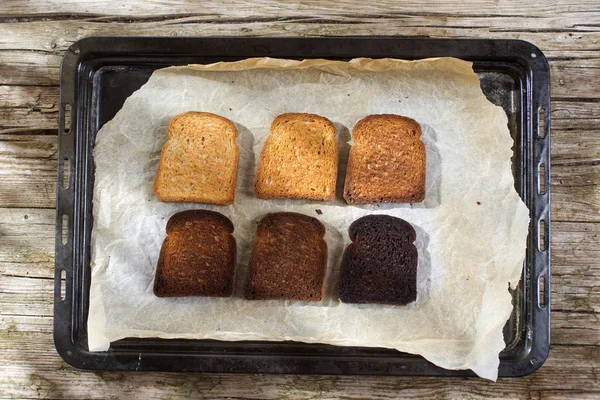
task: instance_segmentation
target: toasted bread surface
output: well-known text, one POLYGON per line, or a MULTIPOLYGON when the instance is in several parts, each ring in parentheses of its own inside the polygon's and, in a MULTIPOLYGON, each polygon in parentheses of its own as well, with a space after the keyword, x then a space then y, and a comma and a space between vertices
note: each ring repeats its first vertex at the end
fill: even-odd
POLYGON ((312 114, 288 113, 277 116, 271 125, 271 131, 266 140, 259 159, 254 186, 255 195, 260 198, 267 199, 302 199, 329 200, 334 199, 338 165, 338 146, 335 126, 326 118, 312 114))
POLYGON ((417 275, 418 253, 415 245, 416 233, 413 227, 407 222, 399 218, 385 215, 368 215, 357 220, 349 226, 349 236, 352 241, 345 250, 342 261, 338 286, 338 294, 341 301, 347 303, 373 303, 397 305, 404 305, 416 300, 417 292, 417 275))
POLYGON ((187 112, 176 116, 170 121, 167 134, 168 139, 162 150, 154 185, 154 193, 161 201, 170 202, 194 202, 224 205, 232 204, 235 200, 239 159, 239 149, 236 143, 238 132, 234 124, 226 118, 211 113, 201 112, 187 112))
POLYGON ((350 151, 344 190, 344 198, 350 204, 361 204, 391 202, 422 202, 425 198, 426 164, 426 153, 424 144, 421 140, 421 127, 417 122, 409 118, 390 114, 382 114, 365 117, 356 124, 352 132, 354 143, 350 151))
POLYGON ((270 299, 287 300, 320 301, 323 297, 327 263, 327 245, 324 239, 325 229, 322 223, 315 218, 296 213, 283 212, 269 214, 260 221, 257 227, 257 237, 251 253, 245 285, 245 298, 252 300, 266 300, 270 299))
POLYGON ((154 285, 154 294, 159 297, 183 297, 188 296, 229 297, 233 295, 237 254, 236 243, 232 233, 234 228, 230 220, 221 214, 216 212, 205 210, 189 210, 173 214, 166 225, 167 235, 162 245, 157 266, 154 285))

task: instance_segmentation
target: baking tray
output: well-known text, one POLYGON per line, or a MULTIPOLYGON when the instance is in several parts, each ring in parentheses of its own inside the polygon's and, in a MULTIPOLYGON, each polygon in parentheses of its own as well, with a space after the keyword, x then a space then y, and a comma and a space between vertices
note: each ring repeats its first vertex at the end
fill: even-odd
POLYGON ((543 53, 529 42, 513 40, 400 38, 392 37, 263 38, 160 38, 91 37, 76 42, 67 51, 61 67, 55 275, 54 338, 57 351, 68 364, 80 369, 271 373, 421 375, 472 376, 474 372, 446 370, 436 366, 421 357, 389 349, 348 347, 290 342, 192 340, 128 338, 114 342, 107 352, 88 352, 86 327, 90 280, 90 238, 92 226, 92 201, 94 178, 93 148, 96 134, 102 125, 113 117, 128 96, 146 82, 154 70, 172 65, 234 61, 252 57, 271 57, 295 59, 316 58, 347 60, 357 57, 415 59, 449 56, 471 61, 481 81, 481 88, 490 101, 503 107, 509 117, 509 128, 514 141, 513 171, 516 189, 530 210, 531 218, 524 270, 519 287, 512 289, 514 310, 504 329, 506 348, 500 355, 499 377, 520 376, 531 373, 541 366, 548 354, 550 339, 550 218, 549 167, 550 163, 549 68, 543 53))

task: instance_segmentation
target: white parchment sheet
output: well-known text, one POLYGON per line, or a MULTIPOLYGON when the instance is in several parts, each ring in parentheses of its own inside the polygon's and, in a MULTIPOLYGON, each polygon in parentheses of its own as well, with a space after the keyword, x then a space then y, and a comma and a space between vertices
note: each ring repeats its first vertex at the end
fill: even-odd
POLYGON ((504 111, 486 100, 470 62, 447 58, 416 61, 357 59, 347 62, 321 60, 297 61, 262 58, 230 63, 168 68, 156 71, 145 85, 128 98, 119 113, 98 132, 93 155, 96 169, 93 203, 92 275, 88 329, 90 351, 107 350, 110 342, 127 337, 206 338, 225 340, 291 340, 339 345, 385 347, 418 354, 446 369, 470 369, 489 380, 497 377, 499 352, 505 347, 502 329, 512 309, 509 287, 518 285, 524 259, 529 219, 529 211, 516 193, 510 163, 512 144, 504 111), (152 186, 170 118, 189 110, 217 113, 233 121, 239 130, 240 164, 236 203, 227 207, 196 204, 162 203, 153 195, 152 186), (341 197, 353 124, 368 114, 393 113, 410 117, 421 123, 427 151, 427 199, 421 204, 348 206, 341 197), (326 227, 329 258, 326 298, 320 303, 243 300, 243 282, 257 222, 267 213, 288 210, 317 217, 326 227), (313 113, 329 118, 337 127, 340 150, 340 163, 336 199, 330 202, 256 199, 252 192, 255 167, 272 120, 286 111, 313 113), (168 218, 179 210, 205 208, 221 212, 233 221, 238 248, 238 270, 235 296, 230 299, 185 298, 163 299, 155 297, 152 291, 155 269, 168 218), (353 305, 340 303, 335 294, 339 265, 344 247, 349 243, 347 227, 360 216, 379 213, 401 217, 416 227, 419 256, 417 301, 407 306, 353 305))

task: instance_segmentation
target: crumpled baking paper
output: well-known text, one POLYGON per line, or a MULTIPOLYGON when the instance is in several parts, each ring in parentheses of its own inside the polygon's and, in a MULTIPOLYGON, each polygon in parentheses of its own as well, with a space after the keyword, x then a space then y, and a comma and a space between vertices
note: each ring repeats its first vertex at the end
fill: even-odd
POLYGON ((88 325, 89 350, 107 350, 110 342, 127 337, 144 337, 317 342, 343 346, 367 346, 391 348, 420 355, 439 366, 449 369, 470 369, 482 377, 496 380, 499 362, 498 354, 505 346, 502 330, 512 309, 509 285, 516 287, 522 271, 530 213, 515 191, 510 161, 513 145, 504 111, 486 100, 470 62, 447 58, 416 61, 357 59, 348 62, 321 60, 294 61, 265 58, 229 63, 166 68, 155 72, 147 83, 127 99, 119 113, 98 132, 93 154, 96 168, 93 202, 92 271, 88 325), (162 203, 153 195, 152 187, 169 120, 177 114, 192 110, 216 113, 234 121, 239 131, 240 164, 236 203, 230 206, 162 203), (353 125, 366 115, 382 113, 400 114, 417 120, 422 126, 427 155, 427 194, 424 203, 351 206, 342 201, 342 190, 353 125), (257 223, 266 213, 286 210, 315 216, 326 225, 329 254, 326 296, 321 303, 243 300, 243 282, 257 223), (315 113, 329 118, 337 126, 340 154, 336 200, 329 202, 282 200, 270 201, 254 198, 252 190, 255 167, 272 120, 284 112, 315 113), (167 221, 177 211, 199 208, 217 210, 233 220, 238 248, 238 270, 235 296, 230 299, 189 298, 167 299, 155 297, 152 292, 155 269, 167 221), (416 227, 419 256, 417 301, 407 306, 363 305, 342 304, 335 295, 339 266, 344 247, 349 243, 347 228, 362 215, 381 213, 401 217, 416 227))

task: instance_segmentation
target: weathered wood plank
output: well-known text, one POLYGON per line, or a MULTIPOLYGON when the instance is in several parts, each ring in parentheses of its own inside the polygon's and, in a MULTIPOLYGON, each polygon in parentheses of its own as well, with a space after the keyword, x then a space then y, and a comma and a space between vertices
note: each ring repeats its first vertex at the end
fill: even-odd
MULTIPOLYGON (((28 51, 0 51, 0 85, 49 86, 57 86, 59 82, 60 64, 62 59, 63 51, 53 55, 28 51)), ((0 31, 5 32, 4 30, 0 27, 0 31)))
POLYGON ((600 222, 600 198, 599 194, 600 186, 600 165, 586 164, 582 165, 561 165, 553 166, 551 172, 552 220, 563 221, 600 222))
POLYGON ((54 208, 56 203, 57 157, 57 136, 47 135, 0 135, 0 207, 42 207, 54 208))
POLYGON ((544 400, 562 400, 566 399, 591 400, 597 400, 599 395, 598 393, 588 393, 580 391, 544 391, 539 393, 539 399, 544 400))
POLYGON ((553 166, 573 164, 596 163, 600 162, 600 132, 598 128, 600 124, 600 102, 585 102, 556 100, 551 103, 552 151, 551 157, 553 166))
POLYGON ((0 45, 0 50, 18 51, 23 50, 51 55, 56 55, 67 49, 74 41, 87 36, 112 35, 118 30, 120 36, 323 36, 331 35, 348 36, 392 35, 430 37, 469 37, 515 39, 527 40, 537 45, 548 57, 560 59, 597 57, 598 49, 595 45, 599 28, 586 28, 589 32, 577 32, 575 27, 592 25, 600 19, 600 14, 577 14, 578 21, 569 20, 567 16, 549 19, 557 24, 555 28, 536 29, 535 24, 545 25, 549 20, 544 18, 502 18, 487 16, 482 18, 436 15, 415 16, 396 14, 392 16, 376 15, 366 18, 351 11, 346 14, 336 15, 331 18, 309 17, 296 18, 285 16, 270 18, 262 16, 240 18, 214 17, 183 18, 179 16, 158 16, 145 22, 132 19, 115 22, 109 19, 46 21, 19 23, 0 22, 1 30, 12 33, 0 45), (478 29, 474 29, 474 24, 479 25, 478 29), (507 24, 515 25, 511 29, 507 24))
MULTIPOLYGON (((557 167, 563 165, 587 164, 600 163, 600 130, 587 130, 583 129, 563 130, 552 129, 552 134, 551 138, 552 142, 551 161, 552 167, 557 167)), ((600 119, 597 125, 600 126, 600 119)))
POLYGON ((19 277, 4 275, 0 283, 0 304, 2 304, 2 309, 0 312, 4 315, 53 316, 53 293, 54 283, 51 279, 19 277))
POLYGON ((595 313, 556 312, 553 312, 551 316, 551 337, 552 343, 556 345, 560 344, 567 345, 589 345, 600 346, 600 316, 595 313))
POLYGON ((577 310, 587 312, 600 309, 600 305, 596 294, 600 280, 600 234, 600 223, 582 223, 554 222, 552 226, 551 245, 552 290, 551 294, 552 308, 558 310, 577 310))
POLYGON ((57 130, 59 88, 54 86, 49 87, 29 86, 9 86, 5 85, 0 87, 0 134, 9 132, 16 128, 33 128, 43 130, 57 130))
POLYGON ((53 308, 53 281, 54 257, 54 236, 55 214, 54 210, 48 209, 12 209, 0 208, 0 313, 7 314, 42 315, 51 316, 53 308))
POLYGON ((591 82, 591 80, 598 80, 600 77, 600 59, 597 52, 590 52, 590 57, 596 58, 585 58, 562 60, 553 60, 550 64, 550 70, 552 78, 551 95, 557 98, 598 98, 598 88, 595 84, 587 85, 582 85, 581 82, 591 82))
POLYGON ((565 310, 574 310, 580 312, 585 312, 600 313, 600 292, 598 283, 597 268, 595 268, 595 275, 585 275, 563 274, 552 276, 551 285, 551 300, 553 308, 565 310))
POLYGON ((59 91, 59 87, 44 87, 22 86, 0 86, 0 102, 3 108, 26 108, 32 111, 44 111, 53 112, 57 111, 56 104, 58 99, 59 91))
POLYGON ((138 16, 147 16, 150 20, 158 15, 192 15, 203 11, 205 15, 228 15, 232 16, 269 15, 277 16, 286 15, 298 16, 315 15, 343 15, 353 12, 357 15, 384 15, 389 12, 394 15, 427 14, 472 15, 485 17, 491 15, 504 15, 508 17, 523 16, 544 16, 555 17, 559 14, 584 12, 591 13, 600 11, 598 4, 593 0, 584 0, 576 2, 546 2, 532 3, 524 0, 504 1, 477 0, 454 4, 439 2, 422 3, 414 0, 399 3, 389 0, 385 0, 371 4, 349 1, 338 2, 325 5, 318 0, 308 0, 298 4, 294 4, 272 0, 263 0, 241 3, 236 3, 236 7, 232 7, 233 2, 206 1, 199 4, 182 1, 172 1, 150 0, 142 2, 130 2, 118 5, 108 0, 103 0, 92 2, 75 2, 64 0, 42 0, 32 4, 26 1, 5 2, 0 9, 0 14, 9 17, 20 17, 37 16, 56 19, 60 15, 81 14, 110 15, 131 18, 138 16))
MULTIPOLYGON (((55 211, 51 209, 14 209, 0 208, 0 274, 9 275, 53 278, 54 265, 55 215, 55 211)), ((2 282, 3 287, 9 288, 8 283, 2 282)))
POLYGON ((551 102, 552 111, 551 109, 552 127, 559 130, 580 129, 595 129, 600 121, 600 102, 571 101, 555 100, 551 102))
POLYGON ((394 2, 365 6, 353 5, 352 9, 341 6, 320 4, 319 11, 304 7, 282 7, 278 1, 276 8, 254 7, 250 10, 217 3, 208 8, 206 4, 196 5, 188 12, 172 8, 165 12, 152 11, 149 15, 139 11, 122 18, 111 12, 110 8, 96 12, 87 11, 82 13, 57 11, 54 15, 45 12, 38 16, 24 13, 14 17, 5 16, 2 20, 9 23, 20 22, 32 23, 39 22, 72 22, 80 19, 85 22, 108 23, 120 22, 135 23, 207 23, 218 24, 248 22, 274 22, 294 24, 320 23, 324 24, 347 23, 367 24, 384 20, 392 23, 402 21, 405 26, 415 26, 483 28, 492 31, 513 31, 513 32, 570 30, 579 33, 597 30, 590 22, 598 15, 598 11, 588 8, 585 13, 569 9, 562 12, 560 17, 549 13, 539 13, 533 12, 515 13, 513 8, 510 13, 502 13, 495 9, 493 13, 489 8, 491 3, 476 12, 467 12, 456 7, 451 11, 429 10, 421 4, 414 3, 405 7, 394 2), (525 20, 529 25, 522 25, 525 20))
POLYGON ((551 242, 553 275, 570 273, 583 275, 596 273, 600 279, 600 224, 596 223, 553 222, 551 242), (597 268, 595 273, 593 269, 588 266, 593 266, 597 268))

